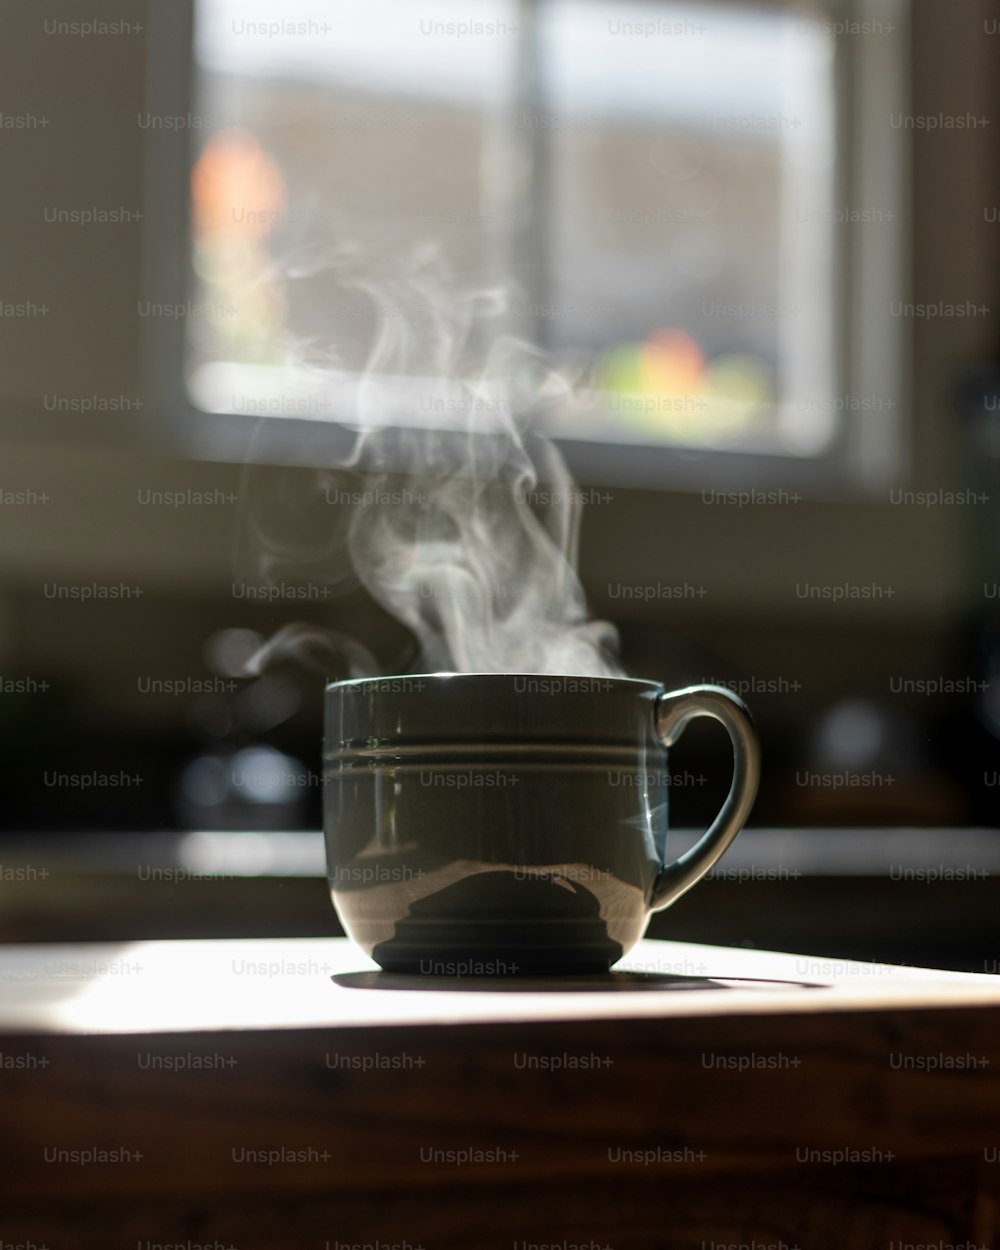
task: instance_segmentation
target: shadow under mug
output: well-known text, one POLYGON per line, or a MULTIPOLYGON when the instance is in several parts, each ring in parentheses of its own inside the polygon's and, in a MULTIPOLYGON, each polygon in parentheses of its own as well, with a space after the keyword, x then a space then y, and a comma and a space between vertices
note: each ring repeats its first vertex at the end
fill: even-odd
POLYGON ((742 827, 756 798, 760 749, 744 703, 723 687, 700 686, 667 692, 655 681, 534 674, 440 674, 341 681, 327 686, 324 761, 324 827, 331 898, 348 935, 385 970, 441 976, 605 972, 641 938, 651 914, 675 901, 712 868, 742 827), (721 721, 733 742, 734 768, 729 794, 712 826, 688 852, 667 862, 667 750, 697 716, 721 721))

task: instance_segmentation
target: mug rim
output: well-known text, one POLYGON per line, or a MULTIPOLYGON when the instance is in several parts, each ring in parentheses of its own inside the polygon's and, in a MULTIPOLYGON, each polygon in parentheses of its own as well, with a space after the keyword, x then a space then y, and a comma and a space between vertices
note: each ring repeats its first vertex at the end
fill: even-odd
MULTIPOLYGON (((370 683, 410 680, 425 680, 439 682, 445 679, 509 679, 519 677, 557 681, 585 681, 595 683, 609 683, 615 686, 662 690, 666 688, 664 682, 649 678, 579 674, 560 674, 529 671, 491 672, 465 672, 450 670, 442 670, 432 673, 416 673, 388 674, 327 682, 325 689, 326 693, 348 686, 357 686, 370 683)), ((609 689, 595 686, 593 694, 610 693, 609 689)))

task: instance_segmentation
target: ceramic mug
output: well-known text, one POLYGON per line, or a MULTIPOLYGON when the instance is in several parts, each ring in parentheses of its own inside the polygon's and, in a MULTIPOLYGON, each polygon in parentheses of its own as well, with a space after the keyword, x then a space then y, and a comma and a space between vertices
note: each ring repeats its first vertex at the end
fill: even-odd
POLYGON ((331 897, 347 934, 385 970, 434 975, 501 975, 605 972, 641 938, 652 912, 663 909, 691 888, 718 860, 747 820, 758 784, 759 750, 750 715, 740 700, 721 686, 697 686, 670 692, 651 680, 516 674, 437 674, 342 681, 327 686, 324 762, 324 826, 331 897), (678 860, 667 862, 667 750, 697 716, 720 720, 733 742, 734 768, 729 794, 711 828, 678 860))

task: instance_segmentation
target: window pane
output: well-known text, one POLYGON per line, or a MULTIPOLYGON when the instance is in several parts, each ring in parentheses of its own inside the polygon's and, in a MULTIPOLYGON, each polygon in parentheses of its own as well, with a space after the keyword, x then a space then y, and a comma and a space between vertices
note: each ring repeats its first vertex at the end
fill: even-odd
POLYGON ((597 392, 587 407, 565 414, 564 431, 624 440, 676 439, 697 444, 778 444, 792 450, 818 450, 829 436, 829 404, 812 402, 830 394, 833 300, 829 211, 833 182, 832 36, 793 10, 704 5, 602 3, 597 0, 552 0, 544 6, 541 95, 546 109, 535 119, 549 153, 548 251, 551 259, 539 323, 553 348, 594 358, 597 392))
POLYGON ((220 314, 196 320, 190 386, 200 407, 216 410, 240 409, 301 416, 350 416, 331 409, 329 387, 313 375, 296 390, 295 370, 275 367, 300 357, 346 374, 361 371, 386 314, 372 301, 373 288, 392 294, 396 259, 427 243, 466 281, 479 282, 497 267, 496 236, 483 168, 503 162, 504 150, 496 134, 505 132, 516 65, 517 29, 512 0, 476 0, 474 29, 461 0, 440 0, 414 7, 411 0, 295 0, 276 9, 260 0, 198 0, 196 47, 199 113, 220 123, 207 132, 193 170, 194 265, 200 300, 220 314))

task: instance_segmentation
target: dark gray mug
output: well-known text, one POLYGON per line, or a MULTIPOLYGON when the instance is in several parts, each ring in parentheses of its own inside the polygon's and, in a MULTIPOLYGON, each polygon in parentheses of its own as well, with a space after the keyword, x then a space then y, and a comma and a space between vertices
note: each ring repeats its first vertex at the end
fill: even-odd
POLYGON ((746 821, 757 790, 760 750, 744 704, 725 688, 701 685, 669 693, 652 681, 617 678, 441 673, 339 682, 327 686, 324 796, 326 849, 331 896, 347 934, 387 971, 445 975, 496 975, 606 971, 640 939, 650 917, 686 892, 715 864, 746 821), (724 724, 733 744, 734 770, 730 791, 716 820, 696 845, 673 863, 666 863, 668 753, 690 720, 704 715, 724 724))

